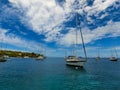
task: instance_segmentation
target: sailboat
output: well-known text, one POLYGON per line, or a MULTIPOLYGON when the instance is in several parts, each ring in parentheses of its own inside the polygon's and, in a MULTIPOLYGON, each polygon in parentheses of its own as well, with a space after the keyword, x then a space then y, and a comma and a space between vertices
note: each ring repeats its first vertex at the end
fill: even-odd
POLYGON ((0 62, 3 62, 7 61, 5 57, 2 55, 0 55, 0 62))
POLYGON ((99 60, 100 60, 100 53, 98 48, 98 54, 96 58, 94 59, 99 60))
MULTIPOLYGON (((46 57, 45 58, 44 54, 39 54, 39 56, 35 59, 38 60, 44 60, 46 57)), ((42 51, 45 53, 46 55, 46 49, 42 51)))
POLYGON ((112 61, 117 61, 118 60, 117 55, 118 57, 117 52, 115 48, 115 52, 116 56, 117 57, 113 56, 113 52, 111 51, 112 56, 109 58, 111 62, 112 61))
POLYGON ((44 60, 45 59, 44 55, 40 54, 42 55, 40 55, 35 59, 38 60, 44 60))
POLYGON ((6 55, 3 54, 2 50, 0 50, 0 62, 4 62, 8 60, 7 59, 6 55))
POLYGON ((1 45, 0 56, 0 62, 4 62, 7 61, 4 54, 2 52, 2 43, 1 45))
MULTIPOLYGON (((83 48, 85 56, 85 58, 79 58, 76 53, 76 55, 71 55, 67 57, 66 58, 66 65, 72 66, 79 67, 83 68, 84 65, 87 60, 87 58, 85 46, 83 37, 81 27, 79 27, 81 37, 82 41, 83 48)), ((77 28, 78 30, 78 17, 77 19, 78 13, 76 13, 76 44, 75 42, 77 48, 77 37, 78 39, 77 34, 78 36, 77 32, 78 34, 77 28)))
POLYGON ((97 55, 96 60, 100 60, 100 57, 98 56, 97 55))
POLYGON ((117 61, 119 59, 115 57, 110 57, 110 61, 117 61))

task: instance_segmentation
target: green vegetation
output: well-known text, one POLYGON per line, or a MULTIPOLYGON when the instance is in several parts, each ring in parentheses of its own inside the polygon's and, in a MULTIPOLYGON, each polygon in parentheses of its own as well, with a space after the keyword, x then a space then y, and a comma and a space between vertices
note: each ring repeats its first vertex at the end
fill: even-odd
POLYGON ((31 52, 26 52, 16 51, 4 50, 0 50, 0 55, 6 55, 10 57, 27 57, 25 56, 33 58, 40 56, 44 56, 45 55, 39 54, 37 54, 33 52, 29 53, 31 52))

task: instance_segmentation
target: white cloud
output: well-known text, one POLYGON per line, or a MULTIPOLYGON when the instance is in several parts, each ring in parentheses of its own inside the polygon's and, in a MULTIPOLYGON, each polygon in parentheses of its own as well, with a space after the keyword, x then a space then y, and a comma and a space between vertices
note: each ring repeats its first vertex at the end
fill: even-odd
MULTIPOLYGON (((89 43, 99 39, 111 37, 116 37, 120 36, 120 22, 115 22, 117 23, 112 23, 102 27, 99 27, 94 30, 92 30, 92 31, 87 28, 82 29, 84 39, 85 43, 89 43)), ((76 39, 75 29, 72 28, 69 32, 70 33, 68 33, 62 37, 61 37, 59 41, 58 39, 59 44, 66 45, 66 46, 69 45, 74 44, 74 43, 76 39)), ((80 33, 77 34, 79 34, 78 39, 79 37, 78 44, 81 44, 81 40, 80 33)))
MULTIPOLYGON (((21 9, 25 11, 25 15, 28 21, 26 22, 28 22, 30 27, 33 28, 34 31, 40 34, 50 34, 52 31, 55 35, 56 30, 54 33, 53 30, 54 28, 57 29, 57 32, 61 31, 58 29, 57 28, 62 25, 62 23, 66 21, 68 18, 69 17, 68 14, 69 13, 71 9, 66 9, 57 4, 56 5, 56 0, 24 0, 26 1, 20 0, 8 0, 14 5, 21 9)), ((69 7, 71 6, 69 4, 65 4, 69 7)))
POLYGON ((103 0, 105 1, 101 0, 95 0, 92 6, 87 6, 85 7, 85 11, 89 12, 88 13, 88 15, 94 15, 104 10, 110 6, 114 4, 114 2, 119 1, 117 0, 103 0))
MULTIPOLYGON (((28 21, 26 23, 32 28, 34 32, 41 34, 44 34, 46 38, 47 39, 43 39, 48 42, 52 41, 56 41, 57 43, 69 45, 74 42, 75 39, 70 39, 70 37, 75 38, 75 33, 73 33, 73 29, 71 30, 66 34, 65 35, 61 34, 61 30, 64 28, 63 23, 71 19, 73 15, 71 13, 74 9, 73 2, 74 4, 75 0, 66 0, 62 7, 56 3, 56 0, 19 0, 9 0, 13 5, 13 6, 17 7, 25 12, 25 17, 22 18, 26 20, 22 20, 24 21, 28 21)), ((118 30, 113 30, 114 28, 111 29, 110 25, 104 26, 105 27, 100 27, 94 30, 95 31, 91 31, 88 29, 86 27, 83 31, 84 38, 86 43, 88 43, 95 40, 99 39, 104 38, 106 34, 110 34, 109 37, 114 37, 119 35, 119 27, 119 23, 115 23, 113 27, 117 28, 118 30)), ((88 16, 94 15, 98 15, 98 13, 105 10, 105 9, 113 4, 115 4, 113 3, 119 0, 94 0, 94 2, 92 6, 87 6, 87 1, 85 0, 79 0, 80 8, 81 6, 84 8, 80 9, 79 8, 79 13, 83 13, 82 10, 83 9, 87 12, 87 16, 86 17, 89 22, 92 22, 92 19, 88 16)), ((101 18, 105 17, 107 14, 103 15, 102 14, 101 18)), ((81 43, 81 40, 77 41, 80 43, 81 43)))
POLYGON ((20 48, 26 48, 28 50, 35 51, 39 49, 40 50, 41 50, 45 47, 41 44, 33 41, 29 41, 21 38, 13 34, 8 34, 8 32, 7 34, 8 30, 2 29, 0 27, 0 41, 1 43, 5 43, 8 44, 13 45, 20 48))
MULTIPOLYGON (((86 18, 89 24, 90 23, 94 23, 94 20, 90 17, 94 15, 96 18, 101 19, 102 19, 108 15, 108 13, 106 12, 104 12, 107 8, 113 5, 113 7, 117 7, 116 8, 119 6, 114 3, 116 2, 120 2, 119 0, 94 0, 93 5, 89 6, 85 5, 83 8, 84 10, 87 14, 86 13, 86 18), (102 11, 103 12, 105 13, 103 14, 99 17, 99 15, 102 11)), ((80 8, 80 13, 82 11, 80 8)), ((83 5, 82 4, 82 6, 83 6, 83 5)), ((82 13, 83 15, 83 12, 82 13)))

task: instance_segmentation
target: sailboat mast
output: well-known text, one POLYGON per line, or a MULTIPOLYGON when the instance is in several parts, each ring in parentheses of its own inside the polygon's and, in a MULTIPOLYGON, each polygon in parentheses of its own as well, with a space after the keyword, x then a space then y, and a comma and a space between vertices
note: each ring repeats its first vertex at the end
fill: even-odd
MULTIPOLYGON (((76 12, 76 43, 75 44, 76 48, 77 49, 78 39, 78 31, 77 33, 78 25, 78 15, 77 17, 78 14, 76 12)), ((77 56, 77 50, 76 49, 76 56, 77 56)))
POLYGON ((111 49, 111 57, 113 57, 113 53, 111 49))
POLYGON ((79 27, 81 36, 83 49, 84 51, 85 57, 87 61, 87 55, 85 45, 82 32, 81 26, 81 22, 80 21, 80 26, 79 27))
POLYGON ((115 48, 116 59, 117 57, 118 59, 117 49, 115 48))
POLYGON ((78 28, 78 20, 77 22, 78 18, 77 19, 78 15, 77 17, 78 14, 76 12, 76 46, 78 42, 77 38, 78 38, 77 30, 78 28))
POLYGON ((98 47, 98 56, 100 56, 100 52, 98 47))
MULTIPOLYGON (((86 60, 87 60, 87 55, 85 47, 84 41, 81 28, 81 24, 79 27, 81 36, 83 48, 86 60)), ((76 11, 76 26, 78 29, 78 13, 76 11)), ((77 29, 76 32, 76 47, 78 42, 77 41, 78 36, 77 33, 77 29)))
POLYGON ((2 52, 3 44, 2 46, 3 41, 3 37, 1 40, 1 43, 0 48, 2 52))
POLYGON ((85 46, 83 37, 81 27, 80 28, 80 32, 82 40, 82 43, 83 47, 86 60, 87 60, 87 56, 85 46))

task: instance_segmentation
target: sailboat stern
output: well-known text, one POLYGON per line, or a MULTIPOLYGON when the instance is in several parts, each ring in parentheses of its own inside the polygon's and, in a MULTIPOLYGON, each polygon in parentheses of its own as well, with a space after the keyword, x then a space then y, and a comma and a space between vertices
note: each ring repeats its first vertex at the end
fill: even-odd
POLYGON ((79 67, 83 68, 84 65, 86 61, 70 61, 72 62, 69 61, 65 63, 67 64, 66 65, 70 66, 79 67))

